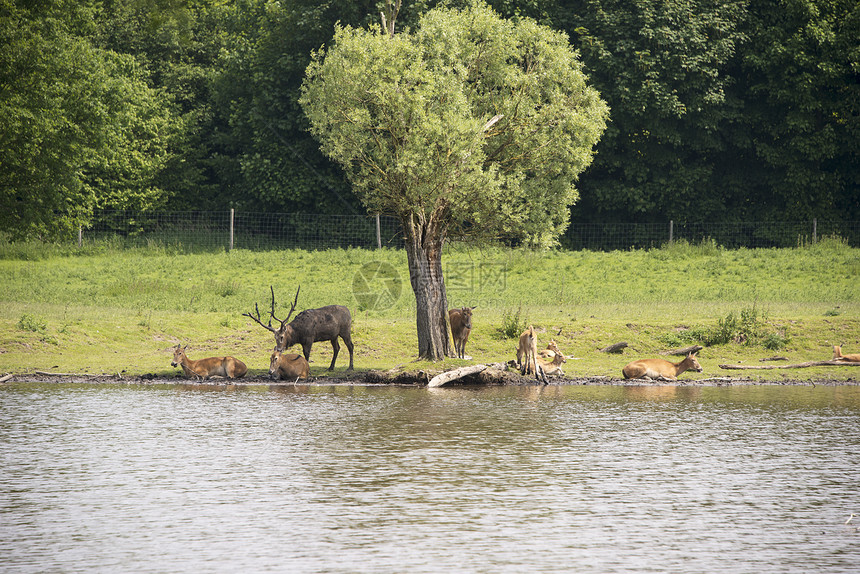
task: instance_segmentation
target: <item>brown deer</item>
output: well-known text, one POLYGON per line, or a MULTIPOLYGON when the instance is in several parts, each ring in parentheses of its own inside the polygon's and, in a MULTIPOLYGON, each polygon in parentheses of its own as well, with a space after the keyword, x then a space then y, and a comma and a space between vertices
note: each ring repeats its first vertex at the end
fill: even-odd
POLYGON ((547 383, 546 378, 541 365, 536 361, 537 353, 537 338, 532 325, 525 331, 520 335, 517 351, 517 363, 520 369, 521 375, 534 374, 537 379, 547 383))
POLYGON ((703 370, 694 353, 689 353, 682 361, 675 363, 662 359, 643 359, 634 361, 626 365, 622 370, 625 379, 637 379, 641 378, 654 379, 676 380, 679 375, 688 370, 699 372, 703 370))
POLYGON ((309 365, 306 359, 300 355, 296 354, 286 354, 282 353, 275 348, 271 356, 269 373, 272 379, 292 379, 309 378, 309 365))
POLYGON ((852 362, 860 362, 860 354, 851 354, 843 355, 841 349, 841 345, 835 345, 833 348, 833 360, 838 360, 852 362))
POLYGON ((353 370, 353 344, 351 340, 351 315, 347 307, 339 305, 331 305, 315 309, 308 309, 299 313, 292 322, 288 323, 296 306, 301 286, 297 289, 295 299, 286 318, 282 321, 275 316, 275 300, 273 286, 270 287, 272 297, 269 324, 262 323, 257 303, 255 306, 256 316, 249 313, 242 313, 273 333, 277 350, 282 352, 296 344, 301 344, 305 360, 309 362, 312 343, 322 341, 330 341, 333 349, 333 355, 329 370, 333 370, 340 348, 337 338, 342 338, 348 349, 350 357, 348 370, 353 370), (272 318, 281 324, 277 329, 272 326, 272 318))
POLYGON ((545 359, 551 360, 556 356, 562 354, 555 340, 551 339, 546 349, 539 351, 538 356, 545 359))
POLYGON ((566 363, 566 356, 559 350, 557 344, 552 339, 548 348, 540 352, 537 360, 546 375, 558 375, 565 376, 561 366, 562 364, 566 363))
POLYGON ((472 328, 472 310, 476 307, 462 307, 448 310, 453 340, 457 358, 465 359, 465 347, 472 328))
POLYGON ((246 365, 241 361, 231 356, 205 358, 198 360, 192 360, 187 357, 185 353, 186 346, 177 345, 174 349, 174 355, 171 364, 174 367, 181 366, 186 376, 190 378, 200 378, 204 380, 208 379, 212 376, 219 376, 232 379, 243 377, 247 371, 246 365))

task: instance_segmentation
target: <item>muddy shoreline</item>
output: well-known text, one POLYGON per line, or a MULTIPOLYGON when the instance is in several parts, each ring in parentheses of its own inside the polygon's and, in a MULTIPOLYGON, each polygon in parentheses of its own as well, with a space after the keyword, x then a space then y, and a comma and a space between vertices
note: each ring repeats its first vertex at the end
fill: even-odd
MULTIPOLYGON (((204 381, 188 379, 181 375, 147 374, 137 375, 109 374, 83 374, 38 372, 6 375, 0 379, 0 384, 23 383, 160 385, 256 386, 396 386, 419 387, 426 386, 430 378, 437 373, 368 371, 361 373, 339 373, 333 376, 320 376, 296 382, 271 380, 268 375, 257 375, 234 380, 217 377, 204 381)), ((784 378, 770 380, 741 377, 718 377, 703 379, 681 379, 674 381, 627 380, 622 378, 599 376, 570 378, 551 376, 548 384, 552 386, 585 385, 608 386, 683 386, 688 387, 755 386, 859 386, 860 381, 850 378, 842 380, 827 379, 799 380, 784 378)), ((488 370, 450 383, 444 387, 507 386, 541 386, 534 378, 520 376, 517 372, 494 370, 488 370)))

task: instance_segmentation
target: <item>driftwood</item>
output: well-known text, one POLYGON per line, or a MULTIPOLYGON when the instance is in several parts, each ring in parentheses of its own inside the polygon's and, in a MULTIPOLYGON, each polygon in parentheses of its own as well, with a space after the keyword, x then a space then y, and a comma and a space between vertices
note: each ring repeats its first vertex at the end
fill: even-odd
POLYGON ((853 362, 834 360, 826 360, 824 361, 811 361, 797 364, 787 365, 719 365, 720 368, 730 370, 760 370, 783 369, 805 368, 817 366, 860 366, 860 362, 853 362))
POLYGON ((484 364, 462 367, 449 371, 447 371, 433 377, 428 383, 428 387, 439 387, 452 381, 457 380, 469 375, 481 372, 488 368, 488 365, 482 365, 484 364))
POLYGON ((698 352, 704 348, 700 345, 695 345, 662 352, 659 354, 666 355, 672 355, 685 356, 688 354, 698 352))
POLYGON ((599 350, 600 352, 611 353, 620 353, 628 346, 628 342, 621 342, 614 344, 599 350))
POLYGON ((2 377, 0 377, 0 383, 3 383, 11 379, 14 375, 10 373, 2 377))

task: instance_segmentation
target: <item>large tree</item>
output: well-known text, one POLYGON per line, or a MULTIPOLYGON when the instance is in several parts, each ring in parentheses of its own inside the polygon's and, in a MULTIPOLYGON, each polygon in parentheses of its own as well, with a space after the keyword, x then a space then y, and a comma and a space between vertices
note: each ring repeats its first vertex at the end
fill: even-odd
POLYGON ((441 262, 443 244, 448 238, 462 236, 482 238, 509 237, 537 245, 551 245, 568 225, 569 206, 579 197, 574 186, 580 172, 592 161, 593 148, 605 128, 608 109, 595 90, 589 87, 576 53, 570 47, 567 36, 526 19, 515 22, 504 20, 481 2, 462 10, 438 8, 425 13, 412 33, 394 33, 394 12, 389 12, 386 28, 374 29, 337 28, 331 47, 317 53, 309 66, 300 101, 324 153, 342 165, 357 195, 370 212, 394 214, 402 221, 412 287, 416 298, 419 357, 436 360, 448 355, 447 302, 441 262))

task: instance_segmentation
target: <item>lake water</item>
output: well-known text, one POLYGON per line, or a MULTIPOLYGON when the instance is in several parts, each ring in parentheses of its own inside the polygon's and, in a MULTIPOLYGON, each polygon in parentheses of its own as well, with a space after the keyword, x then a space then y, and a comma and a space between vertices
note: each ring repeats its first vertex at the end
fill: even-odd
POLYGON ((5 572, 728 572, 857 572, 860 567, 860 517, 845 525, 850 513, 860 514, 860 387, 605 387, 601 386, 458 388, 325 387, 128 386, 0 384, 0 571, 5 572))

